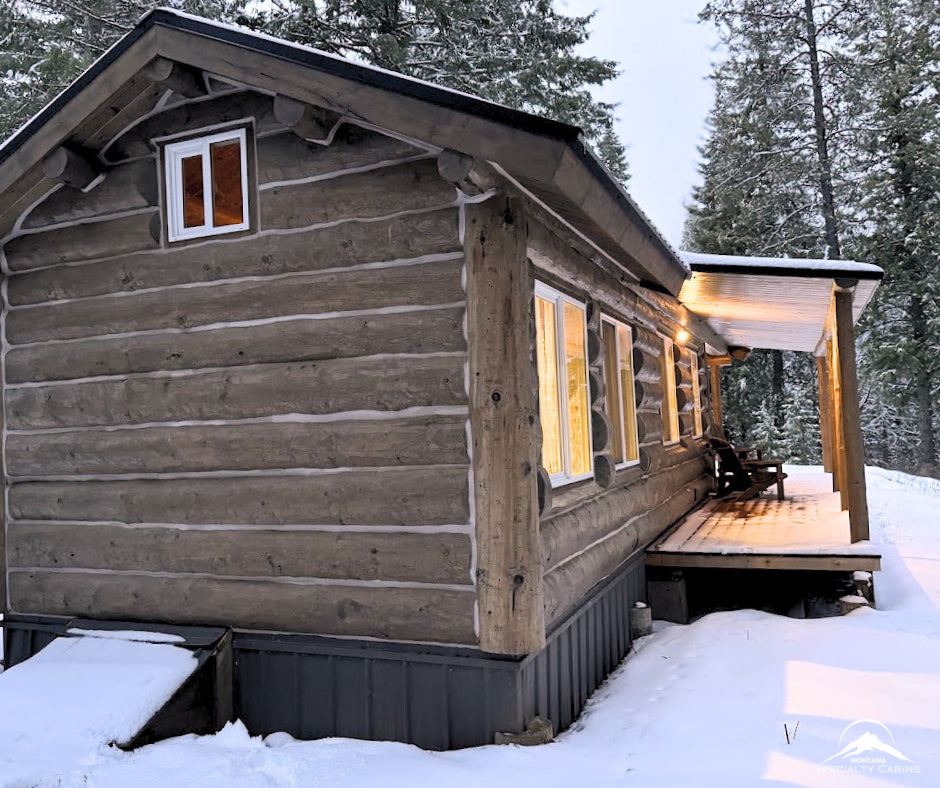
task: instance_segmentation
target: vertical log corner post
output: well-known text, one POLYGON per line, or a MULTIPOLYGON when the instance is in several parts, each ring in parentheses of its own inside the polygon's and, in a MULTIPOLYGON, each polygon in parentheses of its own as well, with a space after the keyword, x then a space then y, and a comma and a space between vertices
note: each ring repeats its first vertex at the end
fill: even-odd
POLYGON ((843 470, 842 475, 845 485, 850 522, 851 542, 856 542, 869 539, 869 518, 866 487, 864 447, 861 428, 853 321, 853 286, 837 281, 833 295, 835 324, 833 333, 836 339, 841 400, 840 404, 841 428, 844 443, 843 470))
POLYGON ((537 383, 534 362, 534 318, 531 309, 533 287, 527 264, 527 227, 524 202, 520 198, 498 195, 483 202, 466 206, 465 237, 470 413, 477 569, 476 573, 479 639, 483 652, 518 656, 540 650, 545 644, 537 484, 539 455, 537 383))

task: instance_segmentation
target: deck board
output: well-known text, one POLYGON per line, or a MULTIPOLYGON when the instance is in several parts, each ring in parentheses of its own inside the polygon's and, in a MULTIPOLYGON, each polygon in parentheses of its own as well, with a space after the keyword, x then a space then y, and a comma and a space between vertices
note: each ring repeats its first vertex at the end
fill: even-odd
POLYGON ((869 542, 850 543, 849 513, 841 511, 839 495, 832 492, 830 474, 789 469, 790 474, 785 484, 786 498, 781 502, 768 493, 746 502, 710 501, 687 517, 647 550, 647 565, 689 567, 793 569, 844 571, 880 569, 880 555, 876 547, 869 542))

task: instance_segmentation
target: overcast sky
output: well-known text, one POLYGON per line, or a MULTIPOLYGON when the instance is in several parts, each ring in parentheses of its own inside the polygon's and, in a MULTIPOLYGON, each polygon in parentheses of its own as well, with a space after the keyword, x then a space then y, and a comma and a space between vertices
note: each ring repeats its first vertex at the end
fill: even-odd
POLYGON ((629 186, 631 194, 670 242, 680 246, 686 204, 690 201, 692 184, 699 182, 697 145, 705 138, 705 121, 713 96, 708 78, 716 37, 713 27, 697 23, 697 15, 706 0, 556 0, 556 8, 575 16, 598 10, 592 25, 592 36, 584 52, 620 62, 622 75, 597 92, 597 98, 617 104, 618 134, 627 146, 627 156, 632 177, 629 186))

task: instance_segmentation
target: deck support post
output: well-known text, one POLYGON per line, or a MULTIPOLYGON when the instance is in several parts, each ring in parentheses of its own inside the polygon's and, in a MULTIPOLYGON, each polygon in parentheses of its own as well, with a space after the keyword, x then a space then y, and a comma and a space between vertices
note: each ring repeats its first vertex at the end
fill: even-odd
POLYGON ((824 469, 827 473, 832 473, 833 469, 832 457, 830 409, 829 399, 830 389, 829 373, 826 356, 820 355, 816 357, 817 367, 817 382, 819 406, 819 418, 821 437, 823 465, 824 469))
POLYGON ((500 194, 480 203, 466 206, 465 254, 468 326, 470 421, 475 530, 477 550, 476 574, 479 642, 483 652, 513 655, 535 653, 545 646, 541 550, 537 485, 540 444, 532 280, 527 261, 527 221, 523 199, 500 194))
POLYGON ((844 465, 843 477, 849 510, 851 539, 852 543, 869 539, 869 519, 866 490, 864 449, 860 419, 853 321, 853 288, 837 285, 834 294, 835 332, 838 351, 838 376, 840 380, 840 392, 841 430, 843 435, 844 451, 843 461, 844 465))

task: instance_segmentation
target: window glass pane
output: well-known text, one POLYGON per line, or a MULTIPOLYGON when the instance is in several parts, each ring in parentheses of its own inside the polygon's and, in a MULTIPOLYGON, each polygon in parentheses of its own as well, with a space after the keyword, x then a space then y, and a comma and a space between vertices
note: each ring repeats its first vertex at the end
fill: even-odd
POLYGON ((592 471, 590 437, 589 396, 588 392, 586 350, 585 345, 586 319, 585 310, 565 301, 563 308, 563 317, 565 341, 565 369, 568 400, 569 434, 569 444, 571 463, 570 473, 574 476, 588 473, 592 471))
POLYGON ((187 228, 204 226, 206 222, 205 217, 203 173, 202 155, 196 155, 183 158, 181 162, 183 187, 183 226, 187 228))
POLYGON ((557 373, 557 355, 555 323, 555 308, 553 303, 545 299, 536 297, 537 365, 539 387, 539 404, 542 433, 542 464, 551 476, 564 470, 562 461, 560 409, 557 373))
POLYGON ((676 389, 675 364, 673 354, 673 343, 669 338, 664 338, 662 379, 663 393, 662 413, 663 419, 664 441, 668 443, 678 441, 679 435, 676 389))
POLYGON ((604 365, 606 392, 606 410, 612 426, 612 456, 616 463, 624 462, 623 424, 620 403, 620 377, 618 371, 617 346, 617 327, 609 322, 602 321, 602 337, 604 345, 604 365))
POLYGON ((617 331, 620 353, 620 362, 619 373, 622 396, 622 408, 625 439, 625 461, 633 461, 639 458, 637 439, 636 420, 636 408, 634 386, 634 375, 632 365, 632 341, 630 330, 624 326, 618 326, 617 331))
POLYGON ((213 226, 220 227, 243 223, 243 201, 242 186, 241 145, 239 140, 227 140, 211 144, 210 149, 210 156, 212 172, 213 226))
POLYGON ((701 402, 701 395, 699 371, 698 358, 696 354, 692 353, 690 357, 691 364, 694 426, 694 433, 696 437, 703 435, 703 426, 701 402))

